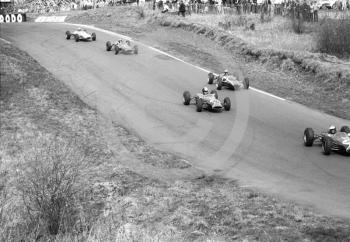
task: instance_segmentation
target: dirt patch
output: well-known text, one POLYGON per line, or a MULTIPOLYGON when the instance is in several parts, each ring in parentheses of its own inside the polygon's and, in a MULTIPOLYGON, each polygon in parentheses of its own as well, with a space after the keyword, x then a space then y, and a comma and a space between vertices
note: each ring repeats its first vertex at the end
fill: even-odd
POLYGON ((68 22, 91 24, 109 30, 128 35, 143 42, 167 52, 187 61, 216 72, 222 72, 225 68, 241 76, 249 76, 252 86, 285 98, 345 119, 350 119, 350 74, 350 69, 347 63, 331 56, 315 53, 262 49, 246 43, 241 39, 228 32, 216 27, 190 22, 193 17, 183 19, 176 16, 161 14, 145 9, 142 16, 131 7, 114 7, 116 8, 101 9, 86 11, 83 15, 79 14, 67 18, 68 22), (122 14, 130 11, 135 13, 122 14), (106 12, 111 17, 106 17, 106 12))

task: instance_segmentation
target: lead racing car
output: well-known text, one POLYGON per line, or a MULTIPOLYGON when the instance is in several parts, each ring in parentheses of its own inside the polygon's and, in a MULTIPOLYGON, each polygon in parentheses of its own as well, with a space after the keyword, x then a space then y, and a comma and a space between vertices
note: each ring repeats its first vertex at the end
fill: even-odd
POLYGON ((94 33, 88 33, 85 29, 79 28, 72 33, 70 31, 66 31, 66 39, 68 40, 72 37, 74 37, 75 41, 78 42, 82 40, 86 41, 93 40, 91 41, 96 41, 96 34, 94 33))
POLYGON ((322 132, 319 134, 315 134, 313 128, 306 128, 304 132, 303 140, 305 146, 311 146, 316 143, 321 144, 322 150, 325 155, 329 155, 333 151, 348 154, 350 154, 350 127, 346 126, 341 127, 340 132, 337 132, 335 125, 331 125, 327 132, 322 132))
POLYGON ((243 81, 238 80, 238 78, 231 74, 230 75, 226 69, 224 72, 224 73, 217 75, 213 73, 212 72, 208 73, 208 84, 216 84, 217 90, 221 90, 224 87, 231 90, 237 90, 240 88, 249 89, 249 78, 245 77, 243 80, 243 81))
POLYGON ((204 109, 215 112, 221 112, 224 108, 224 110, 229 111, 231 107, 231 102, 229 98, 230 97, 225 97, 223 101, 218 100, 218 95, 216 91, 212 90, 209 94, 209 90, 206 86, 202 89, 202 93, 197 93, 195 96, 191 97, 191 95, 189 91, 185 91, 183 94, 184 105, 189 105, 192 103, 191 102, 196 105, 196 112, 200 112, 204 109))
POLYGON ((131 53, 138 54, 138 46, 133 44, 131 44, 130 40, 126 40, 120 39, 114 43, 110 42, 112 41, 107 41, 106 44, 106 50, 109 51, 114 50, 116 55, 121 52, 126 53, 131 53))

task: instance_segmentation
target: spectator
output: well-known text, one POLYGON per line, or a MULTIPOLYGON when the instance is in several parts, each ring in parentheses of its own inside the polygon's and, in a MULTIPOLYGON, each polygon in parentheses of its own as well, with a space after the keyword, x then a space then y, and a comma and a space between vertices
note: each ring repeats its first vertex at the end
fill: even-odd
POLYGON ((169 11, 169 7, 167 3, 165 3, 162 11, 160 12, 165 13, 169 11))
POLYGON ((186 7, 183 1, 181 0, 179 7, 179 10, 178 15, 180 15, 180 14, 184 17, 185 17, 186 7))
POLYGON ((318 22, 318 12, 317 1, 314 1, 312 6, 313 10, 313 20, 314 22, 318 22))

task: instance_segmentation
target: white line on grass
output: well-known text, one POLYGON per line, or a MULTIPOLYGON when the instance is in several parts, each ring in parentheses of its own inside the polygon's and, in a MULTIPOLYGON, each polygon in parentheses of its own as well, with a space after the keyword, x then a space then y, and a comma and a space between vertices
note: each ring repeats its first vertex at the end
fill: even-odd
MULTIPOLYGON (((185 61, 174 56, 165 52, 155 48, 147 45, 138 41, 134 41, 152 50, 170 57, 174 59, 189 65, 205 72, 209 73, 210 71, 205 69, 198 66, 185 61)), ((121 34, 118 34, 114 32, 107 30, 102 29, 94 26, 81 24, 65 23, 61 23, 63 24, 77 26, 93 29, 105 33, 119 37, 130 40, 132 40, 132 38, 121 34)), ((272 94, 253 87, 250 87, 250 89, 254 91, 259 93, 264 94, 282 101, 286 101, 286 99, 282 98, 272 94)))
POLYGON ((12 43, 2 38, 0 38, 0 40, 8 44, 10 44, 12 43))

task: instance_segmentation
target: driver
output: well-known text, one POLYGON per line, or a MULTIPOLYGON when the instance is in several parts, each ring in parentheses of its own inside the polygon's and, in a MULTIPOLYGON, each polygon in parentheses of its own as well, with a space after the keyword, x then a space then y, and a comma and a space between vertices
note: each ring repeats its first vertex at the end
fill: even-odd
POLYGON ((206 86, 202 88, 202 94, 205 95, 209 94, 209 90, 206 86))
POLYGON ((328 134, 334 134, 332 135, 336 134, 337 131, 335 126, 333 125, 331 125, 328 130, 328 134))
POLYGON ((224 76, 228 76, 229 74, 227 69, 225 69, 223 75, 224 76))

